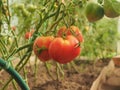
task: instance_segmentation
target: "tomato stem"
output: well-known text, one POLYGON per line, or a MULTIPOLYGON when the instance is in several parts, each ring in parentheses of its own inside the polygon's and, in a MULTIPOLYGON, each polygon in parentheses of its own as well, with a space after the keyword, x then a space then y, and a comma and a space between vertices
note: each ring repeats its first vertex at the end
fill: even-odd
POLYGON ((55 80, 52 75, 49 69, 48 64, 49 63, 45 62, 45 66, 49 76, 50 76, 52 80, 55 80))
POLYGON ((71 65, 76 72, 79 73, 79 71, 76 66, 74 62, 75 61, 70 62, 71 64, 71 65))
POLYGON ((57 67, 56 65, 58 73, 57 74, 58 80, 59 78, 60 75, 58 74, 61 73, 63 79, 64 77, 64 72, 59 63, 56 63, 57 67))
POLYGON ((37 60, 37 56, 35 56, 35 60, 34 69, 35 81, 37 80, 37 73, 38 69, 37 60))
POLYGON ((17 86, 14 80, 12 80, 12 85, 13 83, 14 90, 18 90, 17 87, 17 86))

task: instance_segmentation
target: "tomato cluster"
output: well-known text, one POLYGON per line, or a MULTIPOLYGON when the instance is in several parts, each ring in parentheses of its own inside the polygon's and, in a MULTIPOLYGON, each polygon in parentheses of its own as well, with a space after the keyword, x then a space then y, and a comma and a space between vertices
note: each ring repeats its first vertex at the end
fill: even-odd
POLYGON ((57 36, 56 37, 50 36, 43 36, 36 38, 35 42, 34 40, 33 50, 35 54, 40 60, 44 62, 49 60, 52 59, 55 61, 59 62, 61 64, 65 64, 71 61, 79 55, 81 51, 80 43, 83 42, 83 38, 82 34, 79 29, 79 28, 75 26, 71 26, 68 28, 67 29, 64 25, 64 27, 60 28, 57 33, 57 36))

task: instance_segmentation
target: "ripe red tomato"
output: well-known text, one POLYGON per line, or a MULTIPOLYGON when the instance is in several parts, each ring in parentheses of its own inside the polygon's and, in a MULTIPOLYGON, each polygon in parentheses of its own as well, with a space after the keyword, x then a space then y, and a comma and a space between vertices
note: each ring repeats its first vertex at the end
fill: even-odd
POLYGON ((34 30, 29 31, 31 32, 26 32, 25 35, 25 39, 28 39, 33 35, 34 31, 34 30))
POLYGON ((26 32, 25 34, 25 38, 28 39, 32 36, 32 33, 30 32, 26 32))
POLYGON ((51 58, 48 52, 48 49, 51 42, 53 41, 54 37, 50 36, 45 37, 43 36, 41 37, 36 38, 35 42, 34 40, 33 50, 35 54, 40 60, 44 62, 50 60, 51 58))
POLYGON ((67 35, 71 35, 71 34, 75 36, 78 40, 79 42, 83 42, 84 41, 83 38, 82 34, 79 28, 75 26, 70 26, 70 28, 68 28, 67 33, 67 35))
POLYGON ((62 37, 60 36, 66 35, 66 28, 67 30, 66 26, 64 26, 60 28, 57 33, 57 36, 62 37))
POLYGON ((69 35, 73 35, 77 38, 79 42, 83 42, 84 41, 83 38, 82 34, 79 28, 75 26, 71 26, 68 28, 67 28, 64 26, 58 30, 57 36, 61 36, 66 35, 64 36, 69 35))
POLYGON ((79 55, 80 53, 81 48, 80 48, 78 44, 79 44, 79 41, 74 37, 75 36, 69 35, 65 37, 67 38, 63 39, 62 37, 58 37, 54 39, 51 43, 49 47, 49 54, 52 58, 54 60, 62 64, 65 64, 71 61, 79 55))

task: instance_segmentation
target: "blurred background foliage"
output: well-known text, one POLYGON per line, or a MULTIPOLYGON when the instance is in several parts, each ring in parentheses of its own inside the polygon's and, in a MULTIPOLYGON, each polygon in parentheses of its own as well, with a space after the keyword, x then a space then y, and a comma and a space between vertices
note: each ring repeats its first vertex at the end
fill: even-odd
POLYGON ((82 55, 85 56, 87 56, 91 58, 97 57, 98 58, 108 58, 108 57, 110 58, 115 55, 116 55, 117 43, 118 36, 117 31, 117 19, 110 19, 105 17, 99 21, 95 23, 89 24, 89 29, 88 27, 86 28, 87 32, 84 32, 84 35, 83 33, 85 41, 83 47, 82 55))
MULTIPOLYGON (((20 41, 19 44, 28 43, 29 41, 26 42, 26 39, 24 42, 24 36, 25 32, 32 30, 30 29, 35 29, 37 24, 38 24, 39 20, 45 16, 47 16, 54 15, 54 16, 44 21, 42 21, 42 25, 39 29, 38 35, 55 35, 58 29, 63 26, 69 26, 73 25, 78 26, 83 34, 84 38, 84 43, 80 46, 82 47, 82 51, 80 56, 84 56, 92 59, 97 58, 104 58, 111 57, 115 55, 116 55, 116 45, 118 37, 117 30, 117 26, 118 18, 112 19, 105 17, 105 16, 100 20, 94 23, 90 23, 86 18, 84 12, 86 4, 89 1, 87 0, 43 0, 9 0, 10 2, 10 15, 11 21, 10 19, 11 25, 9 26, 16 26, 17 28, 16 32, 15 30, 16 36, 19 38, 17 39, 23 42, 21 43, 20 41), (62 5, 60 4, 63 3, 62 5)), ((2 20, 5 25, 6 20, 4 15, 2 18, 2 20)), ((5 26, 3 26, 2 29, 3 33, 5 33, 5 26)), ((100 4, 102 1, 103 0, 99 0, 100 4)), ((9 34, 9 37, 14 37, 9 34)), ((8 29, 7 33, 10 32, 8 29)), ((6 0, 2 0, 4 1, 6 0)))

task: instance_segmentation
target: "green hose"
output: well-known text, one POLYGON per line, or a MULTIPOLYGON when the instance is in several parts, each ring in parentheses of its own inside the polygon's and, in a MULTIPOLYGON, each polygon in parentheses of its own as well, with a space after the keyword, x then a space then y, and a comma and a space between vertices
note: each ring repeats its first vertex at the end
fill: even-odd
POLYGON ((28 86, 19 74, 16 70, 11 67, 9 63, 4 60, 0 58, 0 67, 1 67, 7 71, 16 81, 21 88, 23 90, 30 90, 28 86))

